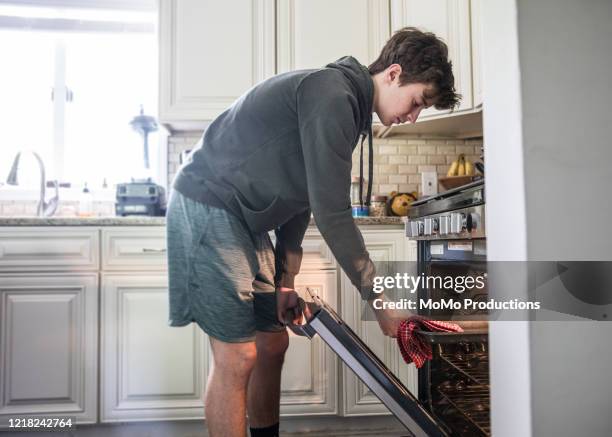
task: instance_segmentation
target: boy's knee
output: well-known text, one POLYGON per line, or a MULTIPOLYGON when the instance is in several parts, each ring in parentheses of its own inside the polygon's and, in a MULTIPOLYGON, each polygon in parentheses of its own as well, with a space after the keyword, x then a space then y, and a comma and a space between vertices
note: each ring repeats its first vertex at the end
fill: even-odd
POLYGON ((265 333, 258 338, 257 345, 257 355, 260 360, 279 362, 283 361, 286 350, 288 349, 289 341, 287 331, 276 333, 265 333))
POLYGON ((214 372, 221 374, 226 374, 239 379, 248 379, 257 359, 257 349, 253 342, 247 343, 233 344, 221 343, 213 344, 214 372))

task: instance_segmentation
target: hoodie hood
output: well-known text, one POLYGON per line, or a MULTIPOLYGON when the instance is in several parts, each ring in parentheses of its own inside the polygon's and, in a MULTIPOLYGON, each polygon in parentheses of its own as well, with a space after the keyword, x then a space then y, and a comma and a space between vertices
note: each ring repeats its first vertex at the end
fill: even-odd
POLYGON ((333 63, 328 64, 326 68, 338 69, 347 77, 356 90, 359 104, 360 116, 362 122, 360 128, 362 136, 360 147, 360 166, 359 170, 360 178, 359 197, 361 206, 365 205, 369 207, 371 199, 373 172, 373 145, 372 118, 374 87, 372 79, 368 69, 351 56, 345 56, 333 63), (367 135, 369 148, 368 161, 368 180, 367 193, 365 199, 363 197, 363 143, 367 135))
POLYGON ((326 68, 337 69, 341 71, 350 81, 357 91, 357 95, 362 123, 360 129, 361 133, 367 133, 371 130, 374 90, 373 81, 368 69, 352 56, 345 56, 332 63, 326 65, 326 68))

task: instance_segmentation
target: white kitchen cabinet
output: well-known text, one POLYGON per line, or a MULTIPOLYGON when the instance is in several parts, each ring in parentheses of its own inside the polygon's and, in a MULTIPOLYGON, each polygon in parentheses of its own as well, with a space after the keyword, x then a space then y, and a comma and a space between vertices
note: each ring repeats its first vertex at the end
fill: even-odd
POLYGON ((99 267, 99 238, 97 229, 88 227, 71 228, 45 227, 26 227, 12 226, 0 228, 0 272, 78 271, 96 271, 99 267))
POLYGON ((168 327, 168 295, 165 227, 112 227, 102 229, 101 320, 101 422, 144 420, 199 419, 204 417, 204 394, 207 377, 208 349, 208 339, 201 329, 193 323, 185 327, 168 327))
MULTIPOLYGON (((384 335, 375 320, 362 320, 362 314, 365 304, 355 287, 351 283, 347 276, 343 272, 340 283, 342 307, 341 317, 401 381, 411 392, 417 395, 417 371, 413 364, 408 365, 404 363, 395 340, 384 335)), ((362 230, 365 243, 372 259, 376 262, 399 261, 415 261, 414 243, 410 246, 403 229, 379 229, 362 230)), ((343 391, 343 406, 342 413, 346 416, 391 414, 388 410, 360 379, 347 367, 343 363, 342 367, 343 391)))
POLYGON ((320 68, 344 55, 352 55, 366 66, 376 59, 377 55, 389 36, 389 2, 384 0, 336 0, 332 2, 324 0, 277 0, 277 24, 278 30, 277 45, 278 73, 295 70, 311 68, 320 68))
POLYGON ((167 248, 165 227, 156 226, 146 227, 133 227, 116 227, 102 230, 102 266, 102 270, 123 271, 167 271, 167 248))
POLYGON ((220 114, 253 85, 275 73, 275 13, 273 0, 236 0, 229 2, 213 0, 160 0, 159 7, 160 56, 159 61, 160 87, 159 119, 163 123, 179 129, 199 128, 220 114))
MULTIPOLYGON (((33 416, 62 417, 74 417, 77 423, 93 423, 97 422, 98 318, 98 277, 96 272, 70 273, 48 273, 0 273, 0 428, 6 428, 9 424, 9 418, 33 416)), ((35 239, 27 246, 34 247, 35 239)), ((31 256, 39 257, 40 251, 31 256)), ((43 237, 43 248, 47 242, 43 237)))
MULTIPOLYGON (((413 26, 425 31, 433 32, 448 44, 450 58, 453 64, 453 72, 455 79, 455 85, 457 92, 463 96, 459 107, 455 109, 455 113, 473 110, 474 104, 472 78, 472 65, 470 23, 470 0, 391 0, 391 26, 392 32, 407 26, 413 26)), ((422 111, 419 120, 438 118, 449 114, 450 110, 438 110, 433 107, 422 111)))
POLYGON ((179 328, 167 326, 168 300, 167 275, 162 272, 115 272, 101 274, 101 289, 101 422, 147 420, 200 419, 204 417, 204 394, 207 372, 208 341, 200 328, 194 324, 179 328))
MULTIPOLYGON (((289 347, 286 354, 281 383, 281 416, 337 414, 337 357, 318 336, 312 339, 296 335, 289 330, 289 347)), ((323 270, 321 271, 303 271, 296 278, 296 287, 299 292, 304 293, 307 286, 332 306, 336 307, 336 294, 337 275, 335 270, 323 270)))
MULTIPOLYGON (((337 413, 338 381, 337 357, 318 336, 312 339, 293 334, 289 329, 289 347, 286 353, 281 382, 281 400, 280 411, 282 416, 326 415, 337 413)), ((303 254, 300 272, 295 279, 295 287, 299 294, 305 298, 309 295, 305 288, 309 288, 335 309, 338 303, 336 262, 330 250, 316 229, 308 228, 302 244, 303 254)), ((275 235, 271 232, 272 241, 275 245, 275 235)))
POLYGON ((472 63, 473 91, 473 105, 475 108, 482 107, 483 101, 482 76, 482 0, 470 0, 471 26, 472 63))
MULTIPOLYGON (((53 227, 7 227, 0 230, 0 428, 6 428, 9 418, 18 415, 73 416, 80 423, 146 421, 157 420, 200 419, 204 417, 204 396, 211 355, 207 336, 195 323, 179 328, 168 326, 168 301, 165 229, 157 226, 53 227)), ((356 415, 385 413, 384 407, 346 367, 340 366, 338 356, 319 338, 309 339, 290 334, 290 344, 282 375, 281 412, 282 416, 356 415)), ((409 388, 416 387, 415 375, 410 367, 402 365, 394 341, 383 337, 376 322, 360 322, 360 299, 344 275, 339 275, 336 261, 316 228, 310 226, 303 241, 304 254, 300 273, 296 278, 296 288, 303 294, 308 286, 340 313, 409 388)), ((408 259, 412 256, 402 229, 372 226, 362 228, 367 245, 375 259, 408 259)))

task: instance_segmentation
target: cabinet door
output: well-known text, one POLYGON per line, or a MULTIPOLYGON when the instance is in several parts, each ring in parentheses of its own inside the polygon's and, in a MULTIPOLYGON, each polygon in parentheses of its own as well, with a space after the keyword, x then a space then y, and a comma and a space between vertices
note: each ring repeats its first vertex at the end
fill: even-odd
POLYGON ((289 0, 277 0, 278 15, 278 36, 277 41, 278 73, 299 69, 320 68, 346 55, 352 55, 366 66, 374 60, 389 36, 389 1, 381 0, 289 0))
POLYGON ((139 227, 132 226, 128 227, 111 227, 102 230, 101 237, 102 271, 163 271, 167 270, 167 258, 166 229, 162 226, 145 226, 139 227))
MULTIPOLYGON (((289 330, 290 341, 283 369, 281 385, 281 416, 337 414, 337 359, 335 355, 318 336, 312 339, 295 335, 289 330)), ((336 292, 337 276, 335 270, 303 271, 296 278, 296 288, 300 293, 304 293, 307 286, 335 308, 337 291, 336 292)))
POLYGON ((96 273, 67 275, 41 274, 0 275, 0 427, 6 427, 11 417, 32 415, 58 417, 76 417, 77 423, 95 423, 97 419, 97 382, 98 338, 97 334, 98 318, 97 306, 98 296, 98 278, 96 273))
POLYGON ((471 18, 471 40, 472 52, 473 84, 474 107, 482 106, 483 101, 482 78, 482 18, 482 0, 471 0, 470 4, 471 18))
POLYGON ((171 327, 167 325, 168 315, 168 299, 167 278, 165 274, 148 272, 102 274, 101 282, 102 304, 101 324, 101 422, 136 420, 202 419, 204 415, 204 403, 203 399, 207 372, 207 342, 204 333, 194 323, 184 327, 171 327))
POLYGON ((269 0, 236 0, 229 2, 213 0, 160 0, 160 98, 159 115, 160 121, 171 125, 182 122, 195 122, 196 126, 207 120, 212 120, 231 105, 238 97, 258 82, 274 74, 275 63, 274 44, 275 29, 274 14, 274 3, 269 0))
MULTIPOLYGON (((459 107, 454 112, 473 109, 472 88, 472 83, 470 27, 470 15, 469 0, 391 0, 391 20, 392 32, 406 26, 413 26, 425 31, 433 32, 448 44, 450 58, 453 64, 453 71, 455 79, 455 85, 457 92, 463 96, 459 107)), ((442 111, 431 108, 422 112, 419 119, 434 118, 451 112, 447 110, 442 111)))
MULTIPOLYGON (((403 362, 395 339, 384 336, 376 321, 362 321, 362 313, 365 305, 359 294, 346 275, 342 273, 341 280, 342 318, 404 384, 413 393, 417 396, 417 372, 413 364, 408 365, 403 362)), ((350 369, 343 364, 342 368, 343 392, 343 414, 347 416, 360 415, 391 414, 387 409, 369 389, 350 369)), ((363 230, 364 241, 372 259, 377 262, 390 261, 409 261, 406 249, 407 240, 402 229, 396 230, 363 230)))
POLYGON ((27 272, 54 271, 72 271, 95 270, 99 269, 99 233, 96 228, 86 227, 64 227, 52 226, 46 227, 17 226, 13 227, 0 227, 0 272, 12 272, 23 271, 27 272))

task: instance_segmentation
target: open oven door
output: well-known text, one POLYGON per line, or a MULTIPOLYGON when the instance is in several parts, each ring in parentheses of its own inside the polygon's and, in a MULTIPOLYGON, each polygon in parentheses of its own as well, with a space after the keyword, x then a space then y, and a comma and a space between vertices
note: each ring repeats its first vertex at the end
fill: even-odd
POLYGON ((418 400, 347 325, 341 319, 336 312, 317 296, 312 294, 308 289, 314 302, 306 302, 311 315, 308 321, 301 325, 291 325, 290 329, 296 334, 311 338, 318 334, 327 344, 355 373, 386 406, 391 412, 413 435, 418 437, 439 436, 448 437, 448 434, 418 400))

